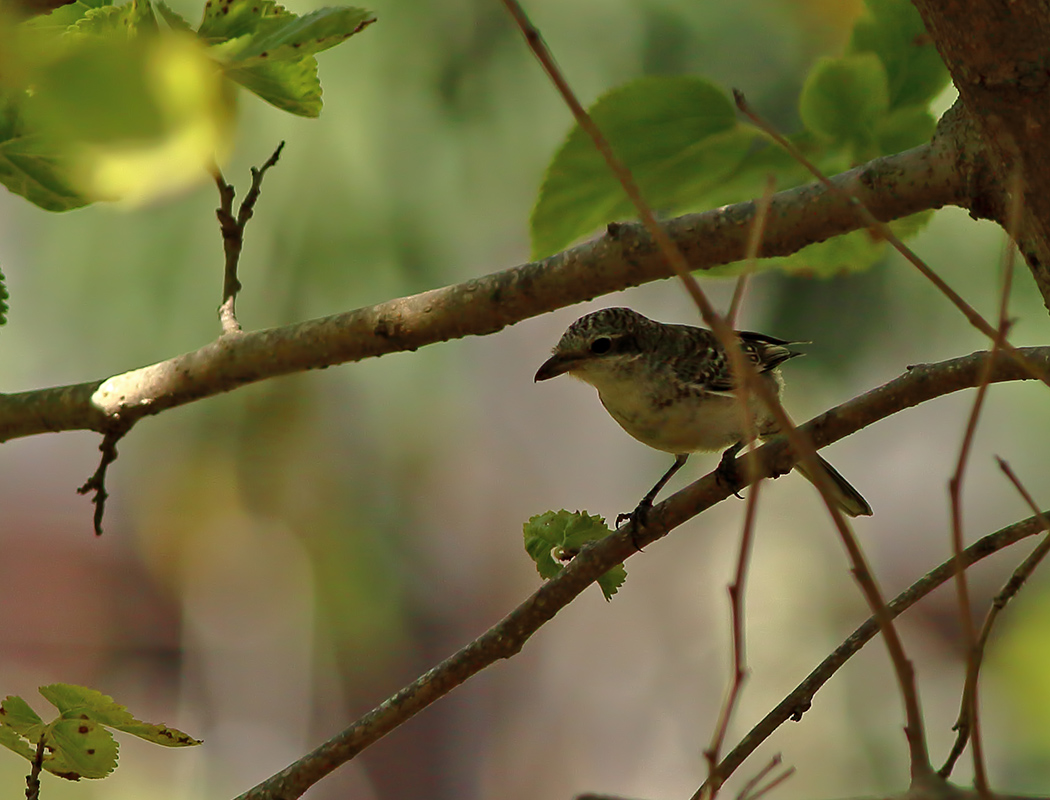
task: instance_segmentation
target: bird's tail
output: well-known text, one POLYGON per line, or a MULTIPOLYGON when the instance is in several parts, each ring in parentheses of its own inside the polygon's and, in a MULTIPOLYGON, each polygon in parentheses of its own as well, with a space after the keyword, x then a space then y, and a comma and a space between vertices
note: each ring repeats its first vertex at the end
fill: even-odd
MULTIPOLYGON (((864 498, 836 469, 818 454, 817 458, 829 477, 832 489, 832 498, 836 504, 843 512, 852 517, 873 515, 872 509, 864 498)), ((794 468, 812 483, 817 484, 810 470, 802 463, 798 463, 794 468)))

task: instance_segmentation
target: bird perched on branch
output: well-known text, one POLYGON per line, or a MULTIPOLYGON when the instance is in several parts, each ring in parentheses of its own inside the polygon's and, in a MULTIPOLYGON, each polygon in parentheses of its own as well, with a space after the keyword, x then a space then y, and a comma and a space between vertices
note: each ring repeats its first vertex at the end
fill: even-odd
MULTIPOLYGON (((732 460, 749 436, 726 349, 713 332, 695 326, 658 323, 628 308, 608 308, 582 316, 568 327, 547 361, 537 370, 535 381, 543 381, 566 373, 595 386, 604 407, 626 432, 649 447, 676 455, 674 463, 640 502, 631 517, 643 525, 656 496, 671 477, 684 465, 690 453, 725 449, 721 468, 732 470, 732 460)), ((778 368, 783 362, 802 353, 789 349, 792 342, 757 333, 737 332, 744 355, 778 398, 783 384, 778 368)), ((873 514, 867 502, 830 464, 818 455, 818 460, 830 479, 833 500, 844 513, 855 517, 873 514)), ((754 433, 763 438, 778 433, 777 420, 753 392, 747 400, 754 433)), ((800 463, 794 467, 812 482, 814 476, 800 463)))

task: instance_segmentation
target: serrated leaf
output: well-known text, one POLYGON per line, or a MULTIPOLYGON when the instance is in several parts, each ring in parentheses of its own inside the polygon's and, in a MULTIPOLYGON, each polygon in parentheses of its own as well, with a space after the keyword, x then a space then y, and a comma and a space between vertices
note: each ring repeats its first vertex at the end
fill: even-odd
POLYGON ((225 70, 226 77, 243 86, 279 109, 302 116, 316 118, 322 110, 322 90, 317 74, 317 61, 310 56, 295 62, 257 63, 242 67, 232 67, 225 70))
POLYGON ((22 23, 28 28, 59 33, 67 30, 81 19, 92 9, 110 5, 112 0, 74 0, 76 1, 56 8, 47 14, 34 17, 22 23))
POLYGON ((799 102, 800 115, 808 130, 835 142, 846 142, 866 148, 875 141, 876 124, 889 110, 889 93, 885 68, 878 57, 870 52, 835 58, 821 58, 806 78, 799 102))
POLYGON ((180 15, 161 0, 154 0, 156 8, 172 30, 183 32, 192 32, 192 28, 188 22, 180 15))
POLYGON ((622 563, 609 570, 598 578, 597 582, 603 594, 604 598, 608 601, 616 594, 625 581, 627 573, 622 563))
POLYGON ((24 699, 19 696, 9 695, 0 704, 0 722, 8 726, 21 736, 34 743, 38 741, 38 737, 44 728, 44 722, 29 705, 24 699))
MULTIPOLYGON (((550 511, 532 517, 523 526, 525 549, 535 563, 540 576, 546 580, 556 576, 564 568, 564 564, 577 554, 586 544, 607 537, 611 532, 603 517, 590 515, 586 512, 571 512, 561 510, 556 512, 550 511)), ((607 571, 597 582, 608 601, 626 579, 626 572, 621 564, 607 571)))
POLYGON ((108 730, 96 721, 86 718, 59 719, 48 727, 47 742, 51 750, 44 758, 44 768, 56 775, 73 780, 81 778, 98 779, 110 774, 116 767, 118 755, 118 744, 108 730))
POLYGON ((11 727, 0 723, 0 745, 1 745, 31 761, 35 758, 35 748, 30 746, 24 738, 11 727))
POLYGON ((150 0, 131 0, 131 2, 118 6, 106 5, 88 9, 82 18, 70 29, 70 35, 78 37, 103 37, 109 35, 118 35, 121 39, 157 33, 158 28, 150 0))
POLYGON ((251 63, 264 58, 269 61, 295 60, 317 53, 335 46, 375 21, 375 15, 361 8, 345 7, 341 8, 323 8, 301 17, 289 14, 260 21, 259 29, 231 40, 225 45, 217 46, 214 51, 220 59, 229 63, 251 63))
POLYGON ((110 697, 90 688, 68 684, 53 684, 39 688, 40 693, 50 702, 58 708, 64 718, 75 719, 88 718, 107 726, 165 746, 176 747, 197 745, 199 741, 176 729, 159 724, 148 723, 137 719, 127 711, 126 707, 117 703, 110 697))
MULTIPOLYGON (((608 92, 593 105, 589 112, 620 160, 631 170, 647 202, 655 209, 671 212, 694 201, 731 173, 745 156, 757 132, 737 122, 733 104, 722 90, 704 79, 686 76, 644 78, 608 92)), ((557 251, 612 220, 636 216, 632 206, 589 137, 578 126, 573 128, 548 167, 531 222, 534 258, 557 251)))
POLYGON ((949 82, 949 74, 922 22, 920 15, 910 0, 866 0, 866 12, 854 25, 848 52, 876 54, 882 62, 887 73, 890 108, 895 109, 911 105, 925 107, 949 82))

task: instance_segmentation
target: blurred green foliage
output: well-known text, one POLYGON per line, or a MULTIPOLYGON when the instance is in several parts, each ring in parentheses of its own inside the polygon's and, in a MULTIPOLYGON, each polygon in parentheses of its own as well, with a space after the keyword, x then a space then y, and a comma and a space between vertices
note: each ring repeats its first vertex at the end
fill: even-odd
MULTIPOLYGON (((782 189, 809 178, 793 160, 777 151, 754 126, 737 122, 734 108, 724 92, 706 80, 676 76, 644 79, 607 93, 589 111, 620 160, 631 170, 646 201, 656 210, 669 214, 714 207, 738 200, 760 196, 770 173, 782 189)), ((948 75, 924 29, 917 12, 908 0, 872 0, 857 22, 846 55, 819 59, 806 78, 798 99, 799 117, 807 130, 791 138, 825 172, 836 172, 866 160, 921 144, 933 134, 934 118, 927 108, 948 82, 948 75)), ((589 137, 576 125, 551 162, 532 216, 533 255, 547 256, 608 222, 636 214, 589 137)), ((762 269, 777 266, 823 275, 869 267, 882 255, 885 245, 862 232, 805 248, 791 258, 761 261, 762 269)), ((911 220, 902 230, 915 233, 928 216, 911 220)), ((734 274, 740 266, 720 269, 719 274, 734 274)))

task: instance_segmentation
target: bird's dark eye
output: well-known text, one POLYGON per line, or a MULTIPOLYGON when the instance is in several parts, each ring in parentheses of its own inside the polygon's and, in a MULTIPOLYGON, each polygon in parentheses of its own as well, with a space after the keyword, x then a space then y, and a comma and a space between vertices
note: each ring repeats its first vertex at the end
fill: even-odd
POLYGON ((610 351, 612 344, 610 337, 600 337, 591 342, 590 351, 595 354, 604 354, 610 351))

